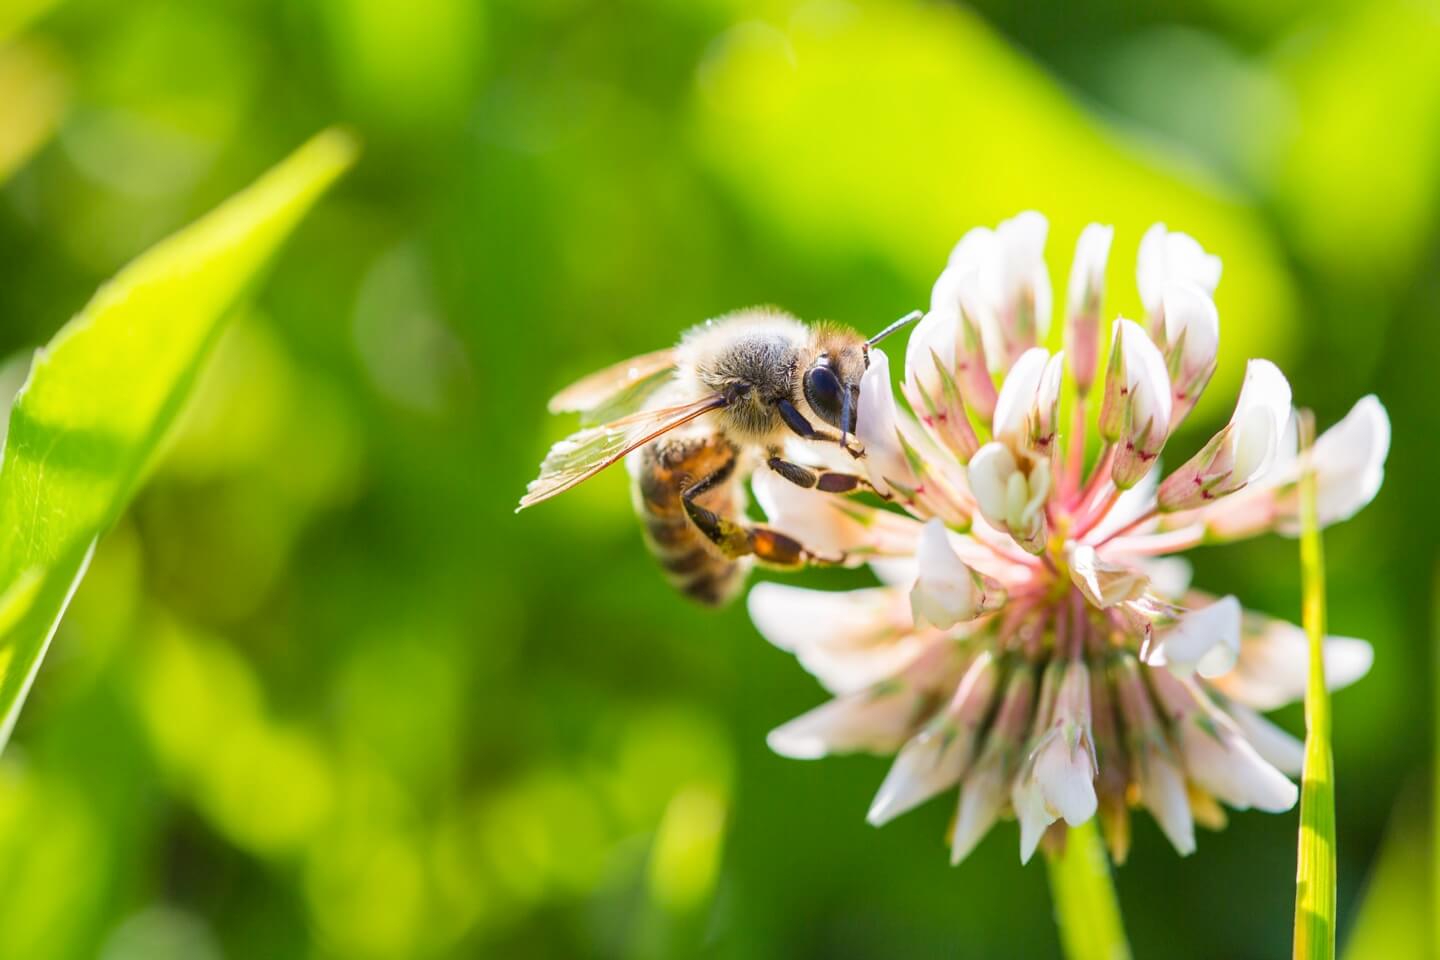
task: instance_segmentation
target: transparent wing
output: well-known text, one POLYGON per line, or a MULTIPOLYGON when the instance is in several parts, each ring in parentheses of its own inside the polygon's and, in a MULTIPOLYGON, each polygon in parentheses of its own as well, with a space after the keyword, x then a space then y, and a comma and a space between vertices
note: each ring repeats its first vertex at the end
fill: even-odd
POLYGON ((606 423, 633 413, 643 408, 659 389, 670 381, 676 366, 676 349, 669 348, 624 361, 590 375, 566 388, 550 400, 548 407, 551 413, 580 412, 585 425, 606 423))
POLYGON ((575 486, 623 458, 630 452, 672 430, 726 404, 723 394, 712 394, 694 402, 642 411, 600 426, 584 429, 556 443, 542 462, 540 475, 530 483, 517 511, 553 497, 575 486))

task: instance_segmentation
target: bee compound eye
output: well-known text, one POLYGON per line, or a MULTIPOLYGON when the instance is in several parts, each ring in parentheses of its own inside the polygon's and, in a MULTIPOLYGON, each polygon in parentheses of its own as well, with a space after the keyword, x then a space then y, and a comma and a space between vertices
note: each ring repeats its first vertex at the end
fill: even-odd
POLYGON ((824 419, 834 425, 839 425, 843 403, 843 388, 837 376, 829 366, 821 364, 813 367, 807 372, 804 383, 806 398, 812 408, 824 419))

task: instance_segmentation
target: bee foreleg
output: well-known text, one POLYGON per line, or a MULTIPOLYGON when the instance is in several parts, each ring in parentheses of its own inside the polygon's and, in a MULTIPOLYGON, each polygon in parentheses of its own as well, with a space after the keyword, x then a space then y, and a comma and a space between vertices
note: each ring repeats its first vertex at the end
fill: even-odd
POLYGON ((823 437, 789 400, 781 400, 776 403, 776 408, 787 427, 803 439, 823 439, 823 437))
POLYGON ((770 469, 789 482, 803 488, 816 488, 818 478, 816 471, 796 463, 784 459, 775 455, 768 457, 767 464, 770 469))
POLYGON ((846 435, 822 427, 817 429, 789 400, 782 400, 776 403, 776 408, 786 426, 799 437, 810 441, 834 443, 840 446, 853 457, 858 459, 864 455, 864 447, 850 441, 846 435))

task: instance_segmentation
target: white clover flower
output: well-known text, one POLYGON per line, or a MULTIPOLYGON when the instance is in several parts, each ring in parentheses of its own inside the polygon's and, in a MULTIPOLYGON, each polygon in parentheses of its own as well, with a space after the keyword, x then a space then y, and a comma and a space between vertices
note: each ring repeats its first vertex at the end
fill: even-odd
MULTIPOLYGON (((797 657, 836 698, 772 732, 771 747, 792 758, 871 750, 896 757, 867 815, 878 826, 947 791, 955 797, 951 860, 963 860, 1003 816, 1018 819, 1022 859, 1095 816, 1117 862, 1128 854, 1131 807, 1146 808, 1180 854, 1195 850, 1195 826, 1223 822, 1219 804, 1277 812, 1295 804, 1300 742, 1260 714, 1303 696, 1308 662, 1304 632, 1190 588, 1188 566, 1174 554, 1203 543, 1297 528, 1296 486, 1305 469, 1315 470, 1322 525, 1348 519, 1378 493, 1391 434, 1380 401, 1368 396, 1305 453, 1299 452, 1289 384, 1273 363, 1252 360, 1230 421, 1181 467, 1161 479, 1156 458, 1212 376, 1220 333, 1212 295, 1221 264, 1189 237, 1158 226, 1145 235, 1137 271, 1150 325, 1115 322, 1098 418, 1102 452, 1086 464, 1084 403, 1068 431, 1058 421, 1064 368, 1079 388, 1100 364, 1087 339, 1096 330, 1111 231, 1092 225, 1079 242, 1066 305, 1066 353, 1052 355, 1039 343, 1049 323, 1049 278, 1043 275, 1044 218, 1027 213, 992 230, 973 230, 957 246, 932 295, 931 312, 913 332, 901 387, 914 418, 895 404, 885 355, 877 350, 863 386, 856 434, 866 447, 865 470, 891 506, 795 488, 761 471, 755 492, 774 527, 855 562, 869 561, 884 585, 839 593, 761 583, 750 594, 751 617, 768 639, 797 657)), ((1365 641, 1335 636, 1325 641, 1326 680, 1338 688, 1366 674, 1373 656, 1365 641)))

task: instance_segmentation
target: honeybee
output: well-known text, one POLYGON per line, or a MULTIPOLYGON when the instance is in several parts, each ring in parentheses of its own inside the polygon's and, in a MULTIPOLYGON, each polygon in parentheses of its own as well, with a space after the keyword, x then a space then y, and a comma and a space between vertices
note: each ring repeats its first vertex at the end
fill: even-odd
POLYGON ((858 460, 865 452, 854 436, 862 376, 869 364, 869 347, 922 316, 914 311, 867 340, 853 330, 829 323, 808 326, 775 307, 746 309, 705 322, 685 333, 675 347, 637 357, 590 375, 557 394, 549 403, 551 413, 580 412, 584 428, 552 446, 516 512, 568 490, 624 458, 631 471, 633 504, 643 523, 645 541, 674 586, 693 599, 708 605, 722 605, 738 592, 752 559, 771 566, 790 567, 836 559, 817 556, 793 538, 746 518, 744 480, 761 463, 797 486, 844 494, 869 485, 861 475, 811 467, 788 460, 783 447, 792 436, 812 444, 835 444, 858 460))

